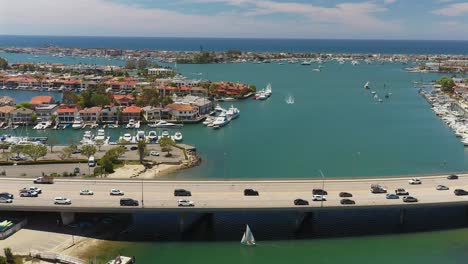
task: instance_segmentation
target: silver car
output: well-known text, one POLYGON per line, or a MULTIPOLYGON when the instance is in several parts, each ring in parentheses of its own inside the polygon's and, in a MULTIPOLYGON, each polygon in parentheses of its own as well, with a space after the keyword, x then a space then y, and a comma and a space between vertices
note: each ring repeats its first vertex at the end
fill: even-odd
POLYGON ((0 203, 11 203, 14 201, 12 199, 8 198, 0 198, 0 203))

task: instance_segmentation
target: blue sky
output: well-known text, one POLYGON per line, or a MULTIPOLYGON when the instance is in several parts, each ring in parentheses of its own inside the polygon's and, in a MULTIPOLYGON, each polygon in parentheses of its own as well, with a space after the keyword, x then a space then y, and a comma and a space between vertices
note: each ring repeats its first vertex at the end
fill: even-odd
POLYGON ((64 35, 123 36, 237 37, 276 38, 341 38, 366 39, 468 39, 468 1, 450 0, 292 0, 134 0, 0 0, 0 34, 27 35, 64 35))

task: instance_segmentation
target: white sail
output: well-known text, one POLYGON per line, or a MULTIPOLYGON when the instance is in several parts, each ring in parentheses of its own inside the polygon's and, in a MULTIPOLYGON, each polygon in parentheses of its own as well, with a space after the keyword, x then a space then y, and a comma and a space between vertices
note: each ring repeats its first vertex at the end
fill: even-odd
POLYGON ((364 86, 365 89, 369 89, 370 87, 370 82, 368 81, 364 86))
POLYGON ((255 245, 255 240, 253 235, 248 225, 246 225, 246 231, 245 231, 241 240, 241 244, 248 245, 250 246, 255 245))

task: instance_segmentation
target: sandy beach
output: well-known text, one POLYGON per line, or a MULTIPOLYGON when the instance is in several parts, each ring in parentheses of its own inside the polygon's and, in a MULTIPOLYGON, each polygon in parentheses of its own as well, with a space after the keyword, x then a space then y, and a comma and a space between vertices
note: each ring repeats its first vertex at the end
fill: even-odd
POLYGON ((122 167, 115 170, 115 172, 108 175, 107 178, 118 179, 127 179, 131 178, 142 179, 154 179, 154 178, 169 174, 178 170, 181 169, 181 165, 164 164, 160 164, 153 167, 154 168, 147 169, 142 165, 126 165, 122 167))

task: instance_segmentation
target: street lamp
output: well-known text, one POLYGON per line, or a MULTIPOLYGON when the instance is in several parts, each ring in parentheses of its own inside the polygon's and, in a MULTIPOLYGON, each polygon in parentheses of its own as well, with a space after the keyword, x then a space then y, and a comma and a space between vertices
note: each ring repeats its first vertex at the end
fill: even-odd
POLYGON ((144 188, 143 190, 144 184, 142 183, 144 183, 143 179, 141 179, 141 200, 142 208, 144 208, 144 188))
MULTIPOLYGON (((324 188, 325 178, 323 173, 320 169, 319 171, 322 177, 322 191, 324 191, 324 188)), ((324 197, 322 192, 321 207, 323 207, 323 201, 324 197)))

